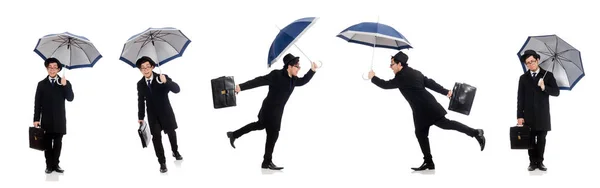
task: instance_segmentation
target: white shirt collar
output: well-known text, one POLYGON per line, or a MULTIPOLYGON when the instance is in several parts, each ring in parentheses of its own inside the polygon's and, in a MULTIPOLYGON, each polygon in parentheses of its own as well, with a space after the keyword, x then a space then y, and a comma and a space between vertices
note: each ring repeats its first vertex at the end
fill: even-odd
POLYGON ((531 71, 532 75, 534 73, 536 73, 536 75, 540 72, 540 68, 539 68, 535 71, 531 71))
POLYGON ((54 79, 54 80, 57 85, 61 85, 61 84, 58 80, 58 79, 59 78, 57 74, 55 77, 52 77, 48 76, 48 78, 50 82, 51 83, 52 83, 52 79, 54 79))

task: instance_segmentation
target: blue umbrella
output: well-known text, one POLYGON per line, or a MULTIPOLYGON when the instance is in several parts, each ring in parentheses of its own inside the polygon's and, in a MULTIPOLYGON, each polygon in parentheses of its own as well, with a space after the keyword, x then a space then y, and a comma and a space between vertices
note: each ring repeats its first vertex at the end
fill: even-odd
MULTIPOLYGON (((341 38, 347 41, 347 42, 365 45, 373 47, 372 60, 371 65, 371 69, 373 66, 373 61, 375 49, 376 47, 383 48, 399 50, 412 48, 412 46, 406 38, 399 32, 393 28, 387 25, 379 23, 379 21, 375 23, 373 22, 364 22, 350 26, 339 33, 337 37, 341 38)), ((366 79, 363 74, 363 78, 366 79)))
POLYGON ((304 56, 310 61, 306 55, 301 51, 299 47, 294 44, 318 19, 318 17, 307 17, 296 20, 288 25, 282 29, 280 31, 273 41, 269 49, 268 58, 268 68, 283 55, 285 51, 286 51, 293 45, 297 47, 304 56))
POLYGON ((349 42, 354 43, 375 47, 385 48, 399 50, 405 49, 412 48, 411 44, 408 41, 404 36, 393 28, 387 25, 379 23, 369 22, 363 22, 349 27, 338 34, 337 37, 341 38, 349 42))
MULTIPOLYGON (((530 49, 536 51, 540 56, 539 66, 547 71, 552 72, 556 80, 557 84, 561 90, 571 90, 585 75, 581 59, 580 51, 576 49, 572 46, 557 36, 555 35, 544 35, 542 36, 529 36, 524 44, 517 54, 520 57, 525 51, 530 49)), ((524 63, 521 63, 524 72, 528 71, 524 63)))
POLYGON ((46 35, 39 39, 34 51, 37 54, 44 60, 53 57, 59 60, 64 67, 70 70, 72 69, 88 67, 93 67, 95 64, 102 56, 90 40, 85 37, 72 34, 68 32, 62 32, 64 33, 46 35))

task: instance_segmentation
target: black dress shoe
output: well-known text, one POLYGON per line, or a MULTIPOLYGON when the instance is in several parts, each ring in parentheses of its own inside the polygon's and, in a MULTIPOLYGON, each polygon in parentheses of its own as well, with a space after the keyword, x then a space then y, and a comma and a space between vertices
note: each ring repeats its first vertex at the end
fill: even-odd
POLYGON ((478 135, 474 137, 477 139, 477 140, 480 146, 482 152, 484 150, 486 139, 485 141, 484 132, 482 129, 477 129, 478 135))
POLYGON ((54 169, 54 171, 58 172, 59 173, 63 173, 64 171, 60 166, 56 166, 54 169))
POLYGON ((165 163, 161 163, 160 166, 160 172, 163 173, 167 172, 168 171, 165 163))
POLYGON ((544 164, 540 162, 539 164, 538 162, 538 169, 540 169, 542 171, 547 171, 547 169, 544 164))
POLYGON ((45 170, 45 173, 48 174, 52 173, 53 169, 49 167, 48 166, 45 170))
POLYGON ((234 140, 235 142, 235 137, 233 136, 233 132, 227 132, 227 137, 229 138, 231 146, 235 149, 234 140))
POLYGON ((173 153, 173 157, 175 157, 177 161, 178 160, 183 160, 183 159, 180 153, 178 151, 173 153))
POLYGON ((425 162, 419 167, 415 167, 411 168, 412 170, 419 171, 430 169, 430 170, 434 170, 435 168, 435 166, 433 162, 425 162))
POLYGON ((537 165, 533 163, 530 163, 529 168, 528 166, 528 171, 534 171, 537 167, 537 165))
POLYGON ((284 167, 279 167, 272 163, 272 162, 267 164, 264 163, 260 166, 264 169, 277 170, 282 170, 283 168, 284 167))

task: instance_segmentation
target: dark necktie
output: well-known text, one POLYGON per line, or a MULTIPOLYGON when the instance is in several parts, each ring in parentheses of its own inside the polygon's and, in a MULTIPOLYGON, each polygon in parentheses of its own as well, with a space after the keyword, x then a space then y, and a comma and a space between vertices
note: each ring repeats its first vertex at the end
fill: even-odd
POLYGON ((55 84, 55 79, 51 79, 51 83, 53 87, 55 84))
POLYGON ((537 73, 533 73, 533 78, 535 78, 537 73))
POLYGON ((147 85, 149 89, 150 92, 152 92, 151 85, 151 80, 147 80, 147 85))

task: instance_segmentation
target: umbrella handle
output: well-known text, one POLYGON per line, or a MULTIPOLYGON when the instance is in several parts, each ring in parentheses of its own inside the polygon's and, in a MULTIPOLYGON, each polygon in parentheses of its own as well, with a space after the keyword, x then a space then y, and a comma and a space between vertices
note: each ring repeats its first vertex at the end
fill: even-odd
POLYGON ((322 61, 317 61, 320 63, 316 66, 318 66, 317 69, 318 69, 322 68, 323 64, 322 61))
POLYGON ((368 72, 362 74, 362 78, 365 80, 369 80, 368 76, 368 72), (366 76, 365 77, 365 75, 366 75, 366 76))

